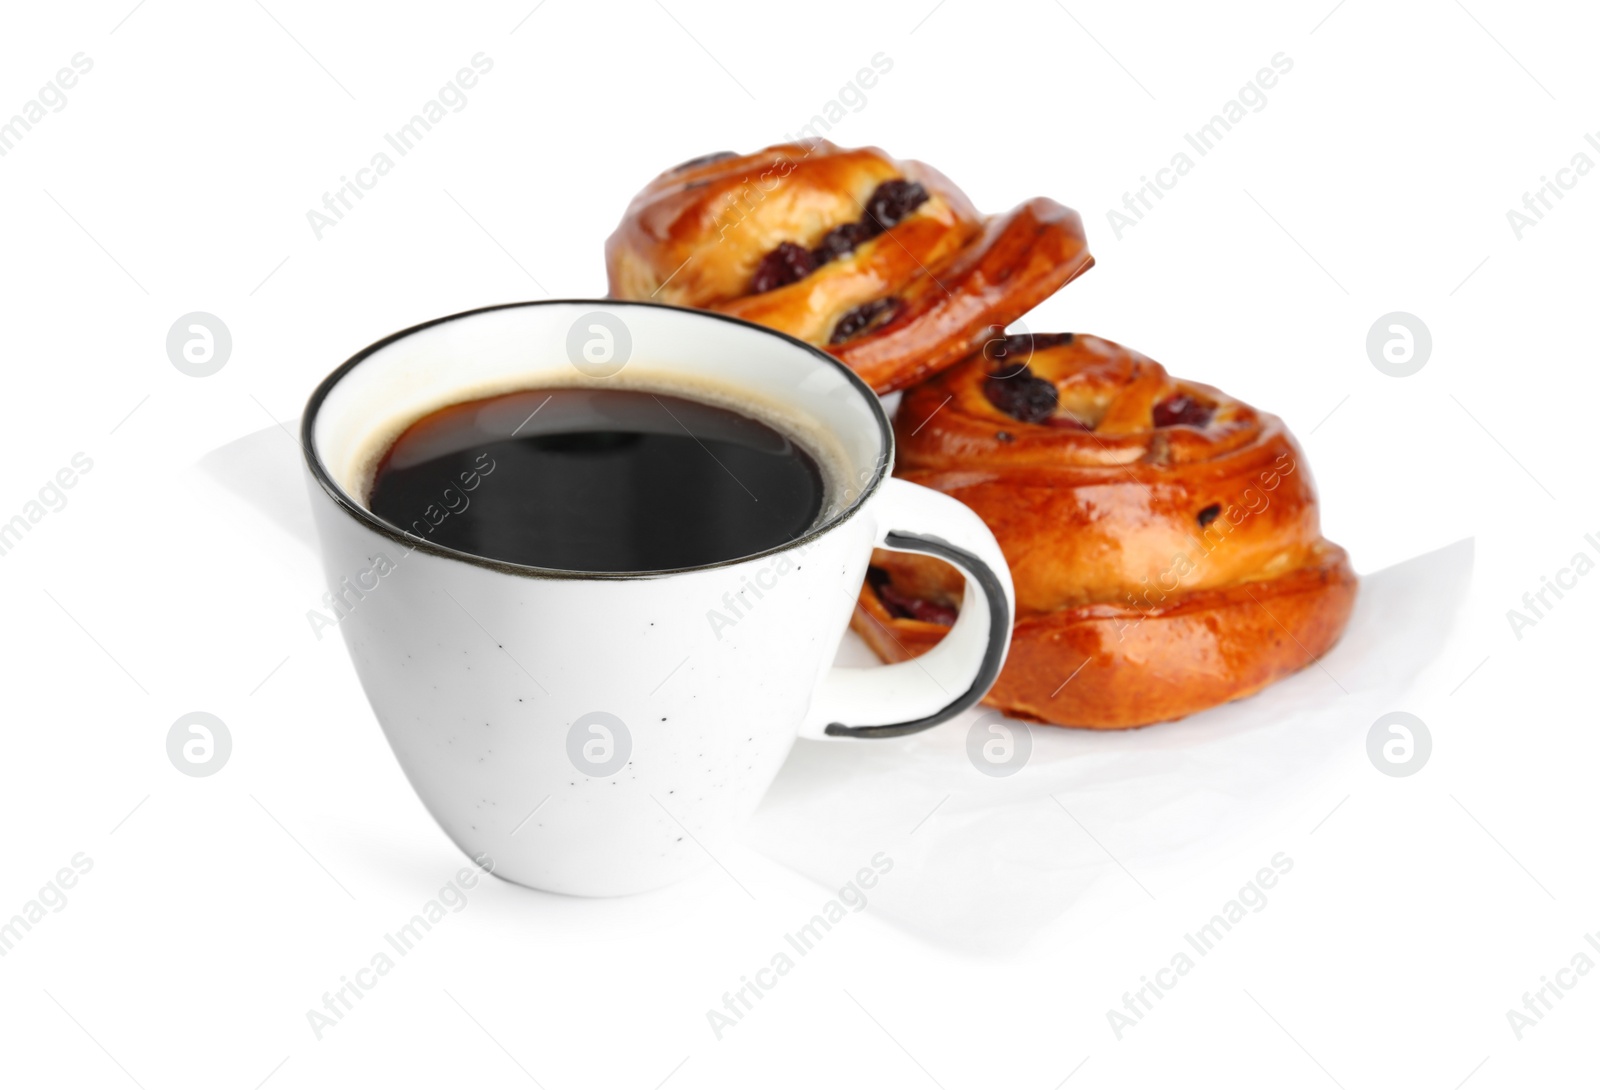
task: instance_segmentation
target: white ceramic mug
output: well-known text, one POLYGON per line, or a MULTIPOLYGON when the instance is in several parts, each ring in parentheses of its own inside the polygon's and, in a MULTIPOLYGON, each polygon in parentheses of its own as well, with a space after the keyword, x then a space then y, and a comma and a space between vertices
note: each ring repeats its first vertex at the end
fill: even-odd
POLYGON ((318 385, 303 417, 303 438, 325 567, 355 670, 402 768, 430 813, 463 851, 509 880, 540 889, 580 895, 614 895, 655 888, 702 868, 756 807, 798 737, 882 738, 927 729, 974 705, 1004 664, 1014 604, 1008 569, 992 534, 970 509, 946 496, 891 477, 894 439, 883 407, 867 385, 831 356, 788 336, 726 316, 650 304, 578 299, 491 307, 446 317, 396 333, 357 354, 318 385), (492 392, 557 384, 601 387, 614 382, 687 394, 700 387, 732 391, 828 442, 847 482, 816 524, 800 538, 761 554, 671 572, 593 573, 541 569, 463 553, 431 542, 428 533, 493 478, 468 479, 409 527, 391 526, 364 506, 374 457, 402 427, 435 409, 492 392), (948 637, 917 661, 854 670, 832 666, 874 547, 931 554, 958 566, 967 578, 963 607, 948 637))

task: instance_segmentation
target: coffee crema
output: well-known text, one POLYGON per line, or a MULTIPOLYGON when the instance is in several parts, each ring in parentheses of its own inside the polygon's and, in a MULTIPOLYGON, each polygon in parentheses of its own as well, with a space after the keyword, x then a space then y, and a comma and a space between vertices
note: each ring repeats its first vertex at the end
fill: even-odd
POLYGON ((591 572, 650 572, 702 566, 758 554, 798 539, 816 525, 828 488, 817 458, 795 438, 754 416, 680 395, 638 389, 563 386, 515 391, 454 404, 428 414, 406 428, 379 461, 367 505, 379 518, 440 545, 489 559, 545 568, 591 572))

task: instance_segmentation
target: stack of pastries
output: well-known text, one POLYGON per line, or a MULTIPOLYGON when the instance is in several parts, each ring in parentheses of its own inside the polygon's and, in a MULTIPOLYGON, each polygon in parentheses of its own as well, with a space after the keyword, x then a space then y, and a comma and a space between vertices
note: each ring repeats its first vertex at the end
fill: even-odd
MULTIPOLYGON (((1004 328, 1092 265, 1079 215, 1047 198, 1035 198, 1002 215, 982 216, 951 182, 923 164, 815 141, 694 159, 659 176, 636 197, 606 248, 611 295, 717 310, 779 329, 828 350, 881 393, 905 390, 895 415, 896 475, 956 497, 983 517, 1006 555, 1016 589, 1017 613, 1008 663, 984 702, 1018 718, 1069 726, 1124 729, 1174 719, 1251 693, 1310 664, 1337 643, 1353 607, 1357 581, 1344 551, 1321 536, 1315 489, 1301 452, 1282 422, 1205 385, 1172 378, 1154 359, 1085 333, 1003 335, 1004 328)), ((861 590, 853 626, 882 658, 895 662, 923 653, 943 637, 961 607, 962 579, 953 567, 924 555, 879 550, 861 590)))

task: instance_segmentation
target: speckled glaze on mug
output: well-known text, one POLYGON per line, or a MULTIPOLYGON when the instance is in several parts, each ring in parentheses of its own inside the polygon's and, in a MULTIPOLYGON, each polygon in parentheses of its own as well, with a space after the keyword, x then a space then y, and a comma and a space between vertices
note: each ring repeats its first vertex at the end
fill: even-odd
POLYGON ((978 702, 1002 666, 1014 608, 1008 570, 992 536, 972 511, 948 497, 890 477, 894 441, 883 408, 867 386, 831 356, 779 333, 723 316, 649 304, 575 299, 510 305, 456 314, 402 331, 362 351, 329 376, 311 396, 302 428, 327 581, 342 605, 341 629, 361 683, 400 765, 429 812, 461 850, 502 877, 534 888, 580 895, 615 895, 657 888, 704 867, 754 810, 797 738, 890 738, 935 726, 978 702), (494 482, 492 468, 467 480, 407 528, 385 523, 363 506, 374 458, 401 427, 434 409, 490 390, 614 382, 687 394, 720 391, 827 447, 842 485, 810 532, 769 552, 690 569, 639 573, 591 573, 533 568, 457 552, 429 541, 428 530, 494 482), (930 553, 957 565, 967 577, 966 605, 947 639, 916 662, 859 669, 832 667, 873 547, 930 553), (628 352, 615 367, 568 356, 575 330, 620 328, 628 352))

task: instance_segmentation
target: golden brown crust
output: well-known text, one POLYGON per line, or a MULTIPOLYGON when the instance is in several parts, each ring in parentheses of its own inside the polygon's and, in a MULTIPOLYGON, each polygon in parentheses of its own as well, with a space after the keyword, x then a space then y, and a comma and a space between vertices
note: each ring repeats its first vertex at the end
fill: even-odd
MULTIPOLYGON (((1021 717, 1074 726, 1129 727, 1177 717, 1248 694, 1308 664, 1336 643, 1351 611, 1357 582, 1345 553, 1321 537, 1315 490, 1301 453, 1281 422, 1208 387, 1174 380, 1155 361, 1107 341, 1080 335, 1065 343, 1031 349, 1018 337, 998 360, 975 356, 907 393, 897 415, 898 475, 953 496, 975 509, 996 535, 1013 573, 1018 607, 1010 658, 987 702, 1021 717), (1046 420, 1028 424, 996 408, 984 391, 988 375, 1018 370, 1054 384, 1060 402, 1046 420), (1191 422, 1155 426, 1156 417, 1169 418, 1187 405, 1191 422)), ((854 626, 882 656, 897 660, 923 651, 943 636, 943 626, 893 614, 877 591, 864 587, 854 626)), ((959 602, 961 581, 954 569, 926 557, 879 551, 873 560, 900 598, 947 605, 959 602)))
MULTIPOLYGON (((1281 576, 1222 589, 1187 593, 1148 613, 1103 603, 1032 616, 1016 624, 1006 666, 984 702, 1014 717, 1051 724, 1116 730, 1175 719, 1251 694, 1307 666, 1330 650, 1342 633, 1354 603, 1357 581, 1343 550, 1329 544, 1313 566, 1293 569, 1281 576)), ((928 651, 949 631, 944 625, 891 616, 876 592, 863 585, 852 626, 884 660, 895 663, 928 651)))
POLYGON ((900 389, 972 352, 984 341, 1092 265, 1079 215, 1044 197, 1029 201, 1001 216, 984 218, 945 176, 919 162, 894 160, 877 148, 844 149, 820 140, 694 162, 660 175, 636 196, 606 246, 610 293, 618 299, 646 299, 719 311, 781 330, 826 349, 849 365, 880 393, 900 389), (813 251, 833 229, 869 220, 868 205, 879 185, 900 180, 919 184, 927 196, 896 223, 790 283, 755 292, 760 262, 783 244, 813 251), (887 321, 833 344, 842 322, 853 310, 891 300, 887 321))

